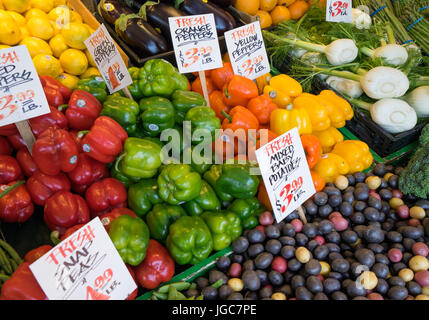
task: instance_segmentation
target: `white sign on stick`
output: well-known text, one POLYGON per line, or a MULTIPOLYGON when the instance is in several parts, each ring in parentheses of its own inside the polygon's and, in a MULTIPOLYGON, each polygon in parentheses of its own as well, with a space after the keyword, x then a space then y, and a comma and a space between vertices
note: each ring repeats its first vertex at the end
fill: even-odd
POLYGON ((90 53, 111 94, 127 87, 132 84, 132 79, 124 62, 113 40, 104 25, 102 23, 99 28, 84 42, 90 53))
POLYGON ((46 114, 51 112, 42 86, 30 55, 26 46, 22 45, 0 50, 0 127, 6 125, 18 122, 46 114))
POLYGON ((270 72, 270 64, 267 55, 261 30, 259 21, 257 21, 238 28, 225 32, 225 39, 231 63, 235 74, 243 76, 253 80, 269 72, 270 72))
POLYGON ((300 206, 316 192, 306 158, 297 127, 285 133, 256 150, 256 156, 263 179, 277 222, 279 222, 300 206))
POLYGON ((214 17, 214 14, 197 15, 178 17, 169 17, 169 24, 177 65, 180 73, 188 73, 209 70, 219 68, 223 66, 214 17))
POLYGON ((136 284, 98 217, 91 221, 68 237, 40 258, 30 265, 30 268, 48 299, 53 300, 124 300, 137 288, 136 284))
POLYGON ((326 5, 326 21, 333 22, 340 22, 351 23, 353 19, 352 18, 352 0, 327 0, 326 5))

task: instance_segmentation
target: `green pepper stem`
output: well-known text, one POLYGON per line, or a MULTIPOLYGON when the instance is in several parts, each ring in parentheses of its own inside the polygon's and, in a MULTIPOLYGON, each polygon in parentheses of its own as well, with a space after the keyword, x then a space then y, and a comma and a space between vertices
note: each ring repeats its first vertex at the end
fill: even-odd
POLYGON ((120 172, 119 167, 119 162, 128 154, 125 152, 121 154, 117 157, 117 158, 115 162, 114 167, 117 172, 120 172))
POLYGON ((223 110, 222 110, 221 114, 225 116, 225 118, 227 118, 231 123, 232 121, 232 117, 229 115, 223 110))
POLYGON ((6 281, 11 278, 9 277, 11 276, 8 276, 4 274, 0 274, 0 281, 6 281))
POLYGON ((12 191, 16 188, 25 183, 25 181, 19 181, 17 182, 11 186, 9 187, 0 194, 0 199, 2 198, 12 191))
POLYGON ((50 233, 50 238, 52 242, 55 246, 59 243, 60 243, 59 234, 60 233, 56 230, 55 230, 50 233))
POLYGON ((90 130, 81 130, 83 131, 79 131, 77 134, 77 137, 80 138, 81 138, 86 135, 86 134, 90 132, 90 130))
POLYGON ((68 108, 68 104, 63 104, 57 107, 59 108, 56 108, 60 111, 63 111, 67 109, 68 108))

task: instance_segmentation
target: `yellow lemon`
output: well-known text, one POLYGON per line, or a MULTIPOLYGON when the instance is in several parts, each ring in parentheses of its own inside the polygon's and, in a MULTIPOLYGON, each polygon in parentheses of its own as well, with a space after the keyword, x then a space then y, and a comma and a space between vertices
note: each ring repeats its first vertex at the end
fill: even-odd
POLYGON ((0 45, 0 49, 4 49, 9 48, 12 46, 4 45, 0 45))
POLYGON ((0 13, 0 44, 12 45, 16 45, 17 44, 21 41, 22 37, 21 31, 18 23, 16 23, 14 19, 9 15, 6 12, 2 13, 4 12, 0 13))
POLYGON ((31 8, 26 12, 24 16, 27 21, 34 17, 45 18, 45 19, 48 18, 48 15, 43 11, 37 8, 31 8))
POLYGON ((98 69, 94 67, 90 67, 79 77, 82 79, 86 79, 91 77, 92 76, 100 76, 101 78, 101 75, 98 69))
POLYGON ((82 19, 80 15, 76 12, 72 10, 68 7, 63 5, 59 5, 61 6, 56 7, 50 11, 48 15, 50 19, 57 22, 58 24, 65 25, 69 23, 74 22, 82 23, 82 19))
POLYGON ((93 28, 86 24, 84 24, 87 28, 90 34, 93 34, 95 31, 93 28))
POLYGON ((40 55, 36 55, 33 59, 33 62, 37 71, 40 76, 47 75, 56 78, 60 75, 61 71, 61 67, 60 62, 56 58, 51 55, 43 54, 38 54, 40 55))
POLYGON ((15 22, 19 24, 19 25, 26 24, 27 21, 26 20, 24 16, 16 12, 12 11, 8 11, 8 14, 13 18, 15 22))
POLYGON ((3 4, 6 9, 10 11, 14 11, 17 12, 22 13, 26 11, 30 8, 30 0, 3 0, 3 4))
POLYGON ((52 55, 53 53, 51 49, 51 48, 47 42, 41 39, 34 37, 25 37, 20 43, 20 45, 26 45, 29 52, 32 58, 33 58, 37 55, 43 54, 52 55))
POLYGON ((51 47, 53 54, 56 58, 59 58, 62 53, 69 48, 65 42, 63 36, 60 34, 59 34, 55 36, 49 41, 49 46, 51 47))
POLYGON ((31 7, 40 9, 45 12, 47 13, 53 9, 55 5, 55 4, 54 0, 31 0, 31 7))
POLYGON ((85 53, 87 58, 90 66, 93 67, 97 67, 96 63, 94 61, 89 51, 88 50, 87 48, 85 51, 85 53))
POLYGON ((24 25, 23 24, 20 28, 21 33, 22 35, 22 39, 27 38, 25 37, 29 37, 31 36, 30 32, 29 32, 27 27, 24 25))
POLYGON ((83 23, 83 20, 81 16, 78 12, 71 10, 71 21, 69 22, 74 22, 83 23))
POLYGON ((27 25, 28 28, 32 36, 40 38, 44 40, 48 40, 54 36, 54 29, 48 19, 37 17, 33 17, 28 20, 27 25))
POLYGON ((84 24, 80 23, 71 23, 69 24, 64 26, 61 32, 64 38, 67 45, 72 48, 84 50, 86 47, 84 43, 85 40, 91 35, 88 29, 84 24))
POLYGON ((61 73, 58 77, 57 80, 65 86, 72 90, 74 90, 77 86, 80 79, 77 77, 73 75, 65 73, 61 73))
POLYGON ((82 51, 75 49, 67 49, 61 54, 60 59, 60 63, 65 72, 74 75, 78 76, 82 74, 87 70, 88 66, 88 61, 86 55, 82 51))

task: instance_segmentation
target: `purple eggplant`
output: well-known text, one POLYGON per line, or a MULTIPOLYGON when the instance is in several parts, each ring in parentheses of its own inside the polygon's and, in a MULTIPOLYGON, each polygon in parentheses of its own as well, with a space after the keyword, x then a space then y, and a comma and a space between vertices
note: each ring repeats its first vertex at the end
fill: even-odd
POLYGON ((163 3, 159 3, 157 4, 147 5, 143 5, 139 11, 139 15, 143 17, 152 27, 157 28, 161 31, 161 34, 165 37, 168 42, 171 42, 171 37, 169 24, 168 17, 178 17, 185 16, 186 14, 170 5, 163 3))
POLYGON ((236 22, 232 15, 228 12, 224 10, 219 6, 209 2, 204 2, 201 0, 184 0, 179 4, 179 9, 190 15, 197 15, 204 14, 213 13, 215 20, 218 36, 222 36, 225 32, 230 30, 236 27, 236 22))
POLYGON ((113 26, 118 18, 123 14, 127 15, 132 14, 138 13, 134 10, 133 10, 124 3, 120 1, 116 0, 101 0, 97 6, 97 10, 101 17, 108 23, 113 26))
POLYGON ((133 14, 131 15, 122 15, 115 23, 115 30, 121 39, 126 43, 138 51, 138 53, 144 56, 149 56, 162 53, 168 50, 168 44, 163 36, 156 31, 153 27, 137 14, 133 14))
POLYGON ((209 0, 213 3, 221 7, 225 7, 225 8, 231 5, 232 5, 232 0, 209 0))
POLYGON ((147 2, 147 0, 123 0, 127 6, 138 11, 142 5, 144 5, 145 2, 147 2))

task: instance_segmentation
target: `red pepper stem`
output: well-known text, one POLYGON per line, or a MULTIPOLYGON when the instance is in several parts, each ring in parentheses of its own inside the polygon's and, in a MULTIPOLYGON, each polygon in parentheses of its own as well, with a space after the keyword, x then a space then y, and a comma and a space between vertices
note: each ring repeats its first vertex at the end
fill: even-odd
POLYGON ((90 130, 81 130, 83 131, 79 131, 77 134, 77 137, 80 138, 81 138, 86 135, 86 134, 90 132, 90 130))
POLYGON ((50 238, 52 242, 55 246, 59 243, 60 243, 59 235, 59 231, 55 230, 50 233, 50 238))
POLYGON ((231 123, 232 121, 232 117, 229 115, 223 110, 222 110, 221 114, 225 116, 225 118, 227 118, 231 123))
POLYGON ((5 196, 16 188, 25 183, 25 181, 19 181, 17 182, 11 186, 10 186, 0 194, 0 199, 5 196))

